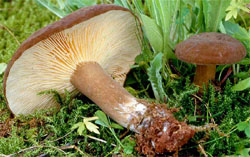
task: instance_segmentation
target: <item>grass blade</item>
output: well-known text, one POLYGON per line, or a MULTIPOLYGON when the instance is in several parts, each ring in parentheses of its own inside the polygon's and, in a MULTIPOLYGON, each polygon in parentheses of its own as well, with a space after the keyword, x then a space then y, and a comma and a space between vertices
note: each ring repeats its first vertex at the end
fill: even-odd
POLYGON ((65 12, 54 5, 50 2, 46 0, 36 0, 36 2, 37 2, 46 8, 59 17, 62 18, 67 15, 65 12))
POLYGON ((163 48, 163 40, 162 33, 159 27, 156 23, 155 20, 154 20, 147 16, 143 14, 141 14, 141 17, 146 34, 147 37, 151 45, 156 52, 162 52, 163 48))

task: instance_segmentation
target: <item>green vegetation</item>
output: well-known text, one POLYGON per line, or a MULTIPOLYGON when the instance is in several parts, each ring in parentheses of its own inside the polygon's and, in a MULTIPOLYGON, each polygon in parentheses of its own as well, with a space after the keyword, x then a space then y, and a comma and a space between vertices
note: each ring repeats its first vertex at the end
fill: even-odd
MULTIPOLYGON (((214 156, 237 155, 248 156, 250 151, 250 40, 250 17, 246 5, 250 0, 220 0, 216 1, 208 0, 183 0, 169 1, 157 0, 153 1, 149 0, 142 1, 132 0, 127 1, 121 0, 115 0, 115 4, 121 5, 134 11, 141 19, 144 32, 143 51, 136 59, 136 64, 131 67, 132 69, 127 78, 125 86, 130 93, 137 97, 147 99, 161 103, 166 103, 169 108, 176 108, 180 111, 175 113, 176 118, 191 125, 200 126, 210 123, 216 124, 218 126, 208 131, 198 133, 180 150, 179 155, 203 156, 202 155, 214 156), (198 94, 198 88, 191 84, 195 69, 194 65, 188 64, 175 59, 174 48, 176 44, 194 34, 208 31, 217 31, 228 34, 241 41, 247 49, 247 57, 237 64, 233 65, 218 66, 214 86, 210 85, 208 89, 204 89, 204 94, 198 94)), ((49 1, 42 1, 22 0, 10 1, 4 0, 0 5, 0 83, 0 154, 20 154, 24 156, 50 155, 57 156, 75 156, 79 155, 88 156, 108 156, 113 154, 132 155, 137 155, 135 148, 134 133, 128 131, 111 120, 92 102, 82 95, 72 98, 69 93, 65 91, 66 97, 62 97, 55 91, 46 91, 39 94, 53 94, 62 107, 57 113, 52 109, 48 111, 41 111, 32 115, 12 118, 4 100, 2 84, 3 76, 3 70, 20 43, 37 30, 83 6, 99 3, 112 3, 112 1, 91 1, 85 0, 67 1, 58 0, 53 3, 49 1), (93 117, 89 119, 85 117, 93 117)))

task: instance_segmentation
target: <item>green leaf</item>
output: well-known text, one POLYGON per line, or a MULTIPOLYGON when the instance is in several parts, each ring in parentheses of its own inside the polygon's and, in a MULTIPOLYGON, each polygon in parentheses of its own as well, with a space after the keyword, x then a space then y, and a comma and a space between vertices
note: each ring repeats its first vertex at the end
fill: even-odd
POLYGON ((118 129, 123 130, 124 128, 120 125, 116 123, 111 123, 111 127, 115 129, 118 129))
POLYGON ((127 1, 128 0, 115 0, 114 3, 116 5, 117 5, 130 9, 130 7, 127 1))
POLYGON ((0 75, 3 74, 7 67, 7 64, 5 63, 0 63, 0 75))
POLYGON ((239 82, 231 88, 233 89, 231 90, 236 91, 240 91, 244 90, 248 88, 250 88, 250 78, 246 78, 248 79, 245 79, 239 82))
POLYGON ((245 58, 243 59, 239 62, 236 64, 245 65, 249 65, 250 63, 250 58, 245 58))
POLYGON ((101 125, 105 127, 110 127, 110 124, 105 113, 99 110, 95 112, 95 116, 99 117, 97 118, 99 119, 95 121, 95 123, 101 125))
POLYGON ((100 134, 99 130, 97 129, 100 128, 91 122, 86 121, 84 122, 85 124, 87 129, 91 132, 93 132, 97 134, 100 134))
POLYGON ((237 24, 233 23, 229 21, 225 21, 224 23, 223 21, 223 24, 227 34, 230 35, 243 43, 247 50, 248 54, 250 53, 250 35, 245 28, 244 28, 237 24))
POLYGON ((162 86, 162 78, 160 72, 162 68, 162 59, 163 55, 162 53, 158 53, 150 63, 150 67, 147 69, 149 78, 149 80, 151 84, 154 94, 155 98, 159 101, 164 102, 164 101, 167 96, 162 86))
POLYGON ((162 33, 159 27, 156 23, 155 20, 154 20, 147 16, 143 14, 141 14, 141 17, 146 34, 147 37, 151 45, 156 52, 161 52, 163 48, 163 40, 162 33))
POLYGON ((203 0, 203 11, 205 19, 206 29, 207 32, 216 32, 218 29, 220 23, 223 18, 225 17, 226 13, 227 12, 225 12, 230 3, 230 1, 228 0, 203 0))
POLYGON ((87 129, 91 132, 93 132, 97 134, 101 134, 100 133, 98 130, 99 127, 94 124, 91 122, 90 121, 96 120, 99 118, 97 117, 87 117, 83 119, 83 121, 87 129))
POLYGON ((247 129, 248 123, 244 121, 245 122, 241 122, 237 124, 237 128, 240 132, 241 131, 245 130, 246 127, 247 129))
POLYGON ((180 8, 180 0, 172 1, 174 0, 154 0, 153 2, 152 0, 153 8, 153 12, 155 12, 154 14, 157 16, 156 21, 158 25, 160 25, 163 35, 163 53, 166 54, 167 58, 175 58, 175 56, 173 52, 172 53, 172 48, 173 50, 175 45, 174 42, 176 40, 173 35, 175 31, 174 28, 176 28, 176 22, 178 11, 180 8))
POLYGON ((87 6, 91 6, 97 4, 96 0, 68 0, 64 3, 66 3, 66 8, 69 13, 74 11, 80 8, 86 7, 87 6))
POLYGON ((57 0, 57 4, 58 4, 60 9, 64 9, 65 5, 64 1, 62 0, 57 0))
POLYGON ((134 151, 134 147, 136 146, 136 142, 133 140, 132 140, 130 136, 125 137, 122 141, 122 142, 124 146, 124 150, 123 150, 125 154, 132 154, 134 151))
POLYGON ((197 121, 197 116, 188 116, 187 118, 190 122, 194 122, 197 121))
POLYGON ((250 138, 250 122, 249 120, 248 125, 245 129, 244 131, 248 138, 250 138))
POLYGON ((36 2, 37 2, 46 8, 59 17, 62 18, 68 14, 65 12, 61 9, 60 9, 54 5, 54 4, 49 1, 45 0, 36 0, 36 2))
POLYGON ((240 79, 245 79, 249 77, 249 72, 240 72, 236 74, 235 77, 242 78, 240 79))
POLYGON ((71 130, 74 130, 77 129, 77 131, 79 135, 83 135, 83 132, 86 128, 85 128, 85 125, 84 122, 78 122, 77 124, 75 124, 72 126, 71 130), (77 128, 78 128, 78 129, 77 128))
POLYGON ((250 148, 245 148, 240 151, 240 156, 238 157, 249 157, 250 148))

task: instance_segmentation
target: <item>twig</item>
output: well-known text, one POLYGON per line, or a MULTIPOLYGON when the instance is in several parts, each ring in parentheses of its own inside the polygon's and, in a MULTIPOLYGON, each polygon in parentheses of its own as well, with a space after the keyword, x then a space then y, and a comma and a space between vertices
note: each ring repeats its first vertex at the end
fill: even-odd
POLYGON ((121 139, 127 135, 130 130, 128 128, 123 134, 118 137, 121 139))
POLYGON ((20 43, 16 37, 15 37, 14 33, 10 31, 10 29, 2 24, 0 24, 0 29, 1 27, 6 30, 7 30, 10 35, 15 39, 18 45, 20 45, 20 43))
MULTIPOLYGON (((89 135, 85 135, 88 137, 95 140, 103 143, 107 143, 108 142, 102 139, 97 138, 89 135)), ((111 143, 112 146, 116 147, 116 145, 111 143)))
POLYGON ((55 142, 67 136, 73 132, 75 130, 73 130, 69 132, 63 136, 51 141, 47 141, 50 142, 55 142))
POLYGON ((202 145, 200 144, 199 143, 198 148, 205 157, 209 157, 208 156, 205 151, 202 145))
POLYGON ((74 145, 69 145, 71 146, 63 146, 59 148, 63 150, 68 149, 74 149, 80 153, 80 154, 85 155, 87 155, 82 151, 78 148, 78 147, 74 145))
POLYGON ((232 72, 232 67, 230 67, 227 72, 226 74, 220 82, 219 84, 222 85, 226 80, 232 72))
MULTIPOLYGON (((108 142, 102 139, 98 138, 88 135, 85 135, 91 139, 104 143, 106 143, 108 142)), ((59 140, 67 136, 73 132, 75 130, 73 130, 69 132, 63 136, 51 141, 47 141, 50 142, 54 142, 59 140)), ((117 146, 114 144, 110 144, 115 147, 117 146)))

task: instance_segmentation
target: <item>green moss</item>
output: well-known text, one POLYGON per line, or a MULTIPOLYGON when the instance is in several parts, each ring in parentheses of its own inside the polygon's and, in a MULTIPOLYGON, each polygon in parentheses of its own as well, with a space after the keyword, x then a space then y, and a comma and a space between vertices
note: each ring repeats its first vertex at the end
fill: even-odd
POLYGON ((0 9, 1 7, 0 15, 1 13, 0 20, 1 25, 0 30, 0 62, 5 62, 7 63, 10 59, 12 55, 18 47, 19 45, 16 40, 17 40, 21 43, 23 41, 35 31, 42 27, 43 27, 51 23, 57 19, 57 17, 45 9, 42 8, 37 6, 32 0, 15 0, 15 1, 0 3, 0 9), (9 30, 8 32, 6 29, 7 27, 9 30), (10 32, 14 33, 13 34, 12 36, 10 32))

